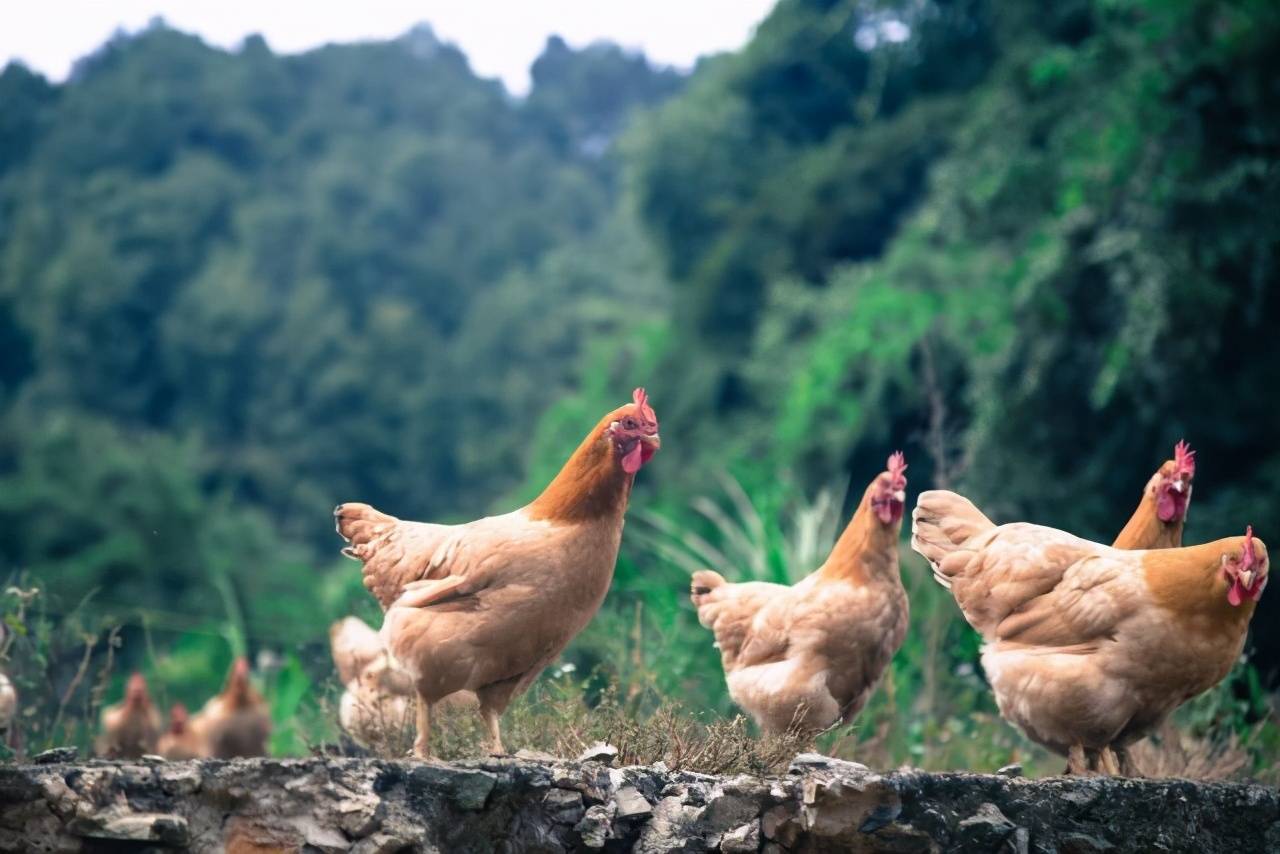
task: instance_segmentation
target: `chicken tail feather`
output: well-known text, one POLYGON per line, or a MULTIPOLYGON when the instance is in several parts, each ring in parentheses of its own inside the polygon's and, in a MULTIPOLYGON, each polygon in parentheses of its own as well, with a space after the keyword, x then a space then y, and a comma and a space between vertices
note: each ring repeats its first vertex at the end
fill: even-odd
POLYGON ((701 570, 694 573, 691 580, 691 597, 696 607, 701 604, 702 600, 709 596, 715 589, 724 585, 726 581, 720 574, 710 570, 701 570))
POLYGON ((937 582, 950 588, 950 580, 941 568, 942 561, 949 555, 960 550, 969 539, 994 527, 994 523, 983 514, 967 498, 952 492, 941 490, 932 490, 921 493, 912 516, 911 548, 930 562, 937 582))
POLYGON ((357 560, 367 560, 379 540, 393 529, 398 522, 396 518, 381 512, 366 504, 360 503, 345 503, 337 506, 334 511, 336 531, 350 544, 342 550, 342 554, 357 560))

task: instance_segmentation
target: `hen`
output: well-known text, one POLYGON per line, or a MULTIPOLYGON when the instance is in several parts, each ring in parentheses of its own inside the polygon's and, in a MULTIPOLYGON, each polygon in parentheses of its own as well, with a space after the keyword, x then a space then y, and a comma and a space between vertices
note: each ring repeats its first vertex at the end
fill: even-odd
POLYGON ((162 726, 160 714, 152 702, 148 692, 145 678, 139 673, 134 672, 128 680, 124 699, 121 703, 104 709, 101 720, 103 731, 97 743, 97 753, 106 758, 137 758, 154 751, 162 726))
POLYGON ((1166 461, 1147 483, 1139 506, 1112 545, 1119 549, 1145 549, 1178 548, 1182 543, 1182 532, 1190 500, 1196 465, 1195 453, 1185 441, 1179 441, 1174 450, 1174 458, 1166 461))
MULTIPOLYGON (((329 630, 331 652, 340 682, 345 686, 354 682, 367 667, 385 655, 385 648, 379 633, 358 617, 348 616, 333 623, 329 630)), ((406 691, 412 693, 412 686, 406 686, 406 691)))
POLYGON ((878 475, 867 488, 854 515, 823 565, 794 586, 757 582, 731 584, 714 571, 699 571, 692 578, 692 596, 701 624, 714 632, 731 696, 767 732, 795 731, 812 735, 839 721, 850 722, 864 705, 887 664, 902 643, 908 623, 908 602, 899 574, 898 543, 905 498, 905 462, 900 452, 888 459, 888 470, 878 475))
POLYGON ((220 694, 210 699, 189 724, 196 738, 203 742, 210 757, 223 758, 266 756, 272 723, 267 703, 250 682, 250 669, 247 659, 240 657, 234 661, 225 689, 220 694))
POLYGON ((168 729, 160 736, 156 746, 156 751, 159 755, 171 760, 182 760, 207 757, 208 753, 207 746, 190 725, 187 708, 182 703, 176 703, 170 708, 168 729))
POLYGON ((611 581, 634 476, 659 449, 657 418, 642 389, 636 389, 632 402, 609 412, 591 431, 540 496, 522 509, 457 526, 402 521, 364 504, 342 504, 334 510, 338 533, 351 544, 342 552, 363 562, 364 584, 387 612, 380 633, 395 660, 411 674, 417 696, 415 754, 428 756, 431 706, 460 689, 475 691, 493 751, 502 752, 499 718, 514 696, 525 689, 589 622, 603 601, 611 581))
POLYGON ((1068 757, 1068 772, 1134 773, 1127 747, 1159 725, 1174 709, 1222 680, 1240 655, 1251 616, 1269 576, 1266 546, 1251 533, 1190 547, 1141 551, 1112 549, 1051 528, 1023 523, 995 526, 964 497, 944 490, 921 493, 913 517, 911 547, 931 562, 937 580, 950 589, 965 618, 983 636, 982 661, 1002 715, 1037 742, 1068 757))
MULTIPOLYGON (((393 661, 384 646, 379 633, 357 617, 347 616, 330 626, 331 652, 344 690, 339 703, 339 724, 357 743, 367 748, 382 750, 398 743, 403 730, 413 723, 414 684, 408 673, 393 661)), ((459 691, 445 698, 437 706, 475 709, 479 704, 473 691, 459 691)))

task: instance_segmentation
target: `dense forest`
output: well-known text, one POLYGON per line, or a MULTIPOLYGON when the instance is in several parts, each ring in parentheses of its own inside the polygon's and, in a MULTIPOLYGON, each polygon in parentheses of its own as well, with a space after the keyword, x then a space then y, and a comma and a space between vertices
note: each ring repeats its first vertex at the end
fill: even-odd
MULTIPOLYGON (((228 53, 160 23, 102 46, 59 85, 13 63, 0 76, 0 571, 12 579, 5 606, 38 627, 40 655, 13 663, 20 690, 63 696, 85 649, 123 664, 93 690, 115 695, 128 667, 145 669, 164 695, 196 703, 217 684, 234 651, 273 661, 277 722, 319 715, 306 698, 327 678, 325 627, 343 613, 377 614, 354 564, 340 560, 329 512, 338 501, 361 500, 403 517, 454 522, 506 509, 538 492, 599 415, 645 384, 662 419, 663 451, 639 479, 615 582, 604 611, 566 657, 596 692, 607 683, 729 714, 718 659, 687 601, 689 569, 712 561, 729 578, 797 579, 813 568, 890 450, 906 451, 912 493, 938 484, 961 488, 1000 521, 1033 520, 1109 542, 1134 508, 1146 479, 1184 436, 1200 453, 1189 541, 1244 532, 1280 540, 1280 406, 1266 402, 1280 375, 1266 332, 1280 317, 1280 7, 1256 0, 1070 0, 1063 2, 781 0, 742 51, 706 58, 686 76, 608 44, 576 49, 549 39, 524 98, 472 73, 463 54, 423 25, 397 39, 280 56, 255 37, 228 53)), ((999 722, 977 666, 977 639, 904 547, 914 617, 907 643, 852 740, 894 762, 996 764, 1028 746, 999 722)), ((1184 721, 1280 744, 1275 726, 1259 737, 1280 669, 1280 605, 1264 597, 1247 664, 1184 721)), ((284 726, 277 749, 300 750, 302 735, 284 726)))

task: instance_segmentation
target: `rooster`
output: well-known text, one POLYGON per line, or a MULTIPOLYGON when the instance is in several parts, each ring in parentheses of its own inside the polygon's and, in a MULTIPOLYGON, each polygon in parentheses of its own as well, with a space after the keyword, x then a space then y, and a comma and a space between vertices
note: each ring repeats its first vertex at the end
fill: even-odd
POLYGON ((203 741, 191 727, 187 708, 181 703, 175 703, 169 710, 169 727, 160 737, 156 746, 156 751, 159 755, 171 760, 183 760, 206 757, 209 751, 203 741))
POLYGON ((223 692, 210 699, 190 723, 194 736, 206 745, 209 756, 224 759, 228 758, 266 756, 272 723, 267 703, 251 683, 249 662, 243 657, 238 657, 234 662, 223 692))
POLYGON ((699 571, 693 575, 691 597, 702 625, 714 631, 732 700, 749 712, 765 732, 814 734, 840 721, 850 722, 862 708, 890 660, 903 641, 908 622, 908 603, 898 567, 898 543, 905 498, 905 460, 900 452, 889 457, 887 468, 869 484, 855 513, 824 564, 794 586, 757 582, 729 584, 715 571, 699 571))
POLYGON ((415 755, 429 757, 431 706, 457 690, 475 691, 493 752, 503 753, 498 719, 509 705, 591 620, 603 601, 611 581, 634 476, 660 448, 657 419, 643 389, 635 389, 632 402, 609 412, 590 432, 541 495, 522 509, 457 526, 403 521, 363 504, 340 504, 334 512, 338 532, 349 544, 342 553, 363 562, 364 584, 387 612, 380 634, 393 657, 410 674, 417 693, 415 755))
POLYGON ((1179 441, 1174 450, 1174 458, 1166 461, 1147 483, 1140 504, 1113 544, 1117 549, 1146 549, 1177 548, 1181 546, 1183 528, 1190 500, 1196 466, 1195 453, 1185 441, 1179 441))
POLYGON ((118 704, 104 709, 101 720, 103 731, 98 740, 97 753, 106 758, 137 758, 154 751, 162 726, 161 718, 149 695, 145 678, 140 673, 134 672, 127 682, 124 700, 118 704))
POLYGON ((1126 748, 1162 723, 1178 706, 1222 681, 1240 655, 1250 619, 1269 577, 1267 549, 1251 532, 1192 547, 1123 551, 1026 522, 996 526, 965 498, 948 491, 922 492, 913 515, 911 547, 929 561, 939 582, 950 589, 965 618, 983 637, 982 661, 1002 715, 1036 742, 1068 757, 1068 773, 1094 772, 1136 774, 1126 748))

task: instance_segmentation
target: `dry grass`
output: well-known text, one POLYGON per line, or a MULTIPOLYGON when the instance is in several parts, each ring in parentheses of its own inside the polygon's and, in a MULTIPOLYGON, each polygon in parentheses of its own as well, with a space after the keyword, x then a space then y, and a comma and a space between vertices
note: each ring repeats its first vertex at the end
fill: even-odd
POLYGON ((1202 780, 1238 780, 1252 777, 1253 759, 1246 743, 1233 732, 1222 738, 1210 738, 1200 737, 1171 723, 1166 723, 1157 733, 1133 746, 1129 753, 1143 775, 1152 778, 1180 778, 1202 780))
MULTIPOLYGON (((567 760, 575 759, 591 746, 602 741, 617 748, 620 765, 650 765, 662 761, 668 768, 710 774, 750 773, 760 775, 781 773, 796 754, 812 747, 812 741, 796 735, 761 737, 753 734, 745 718, 706 719, 671 702, 663 702, 647 712, 636 712, 633 703, 620 702, 614 689, 607 691, 591 704, 575 685, 539 684, 517 701, 503 718, 503 739, 509 750, 529 751, 567 760)), ((479 716, 470 708, 442 706, 433 714, 432 743, 433 753, 446 761, 487 756, 487 738, 479 716)), ((407 715, 386 721, 382 733, 367 739, 369 754, 400 758, 407 753, 415 735, 412 708, 407 715)))

